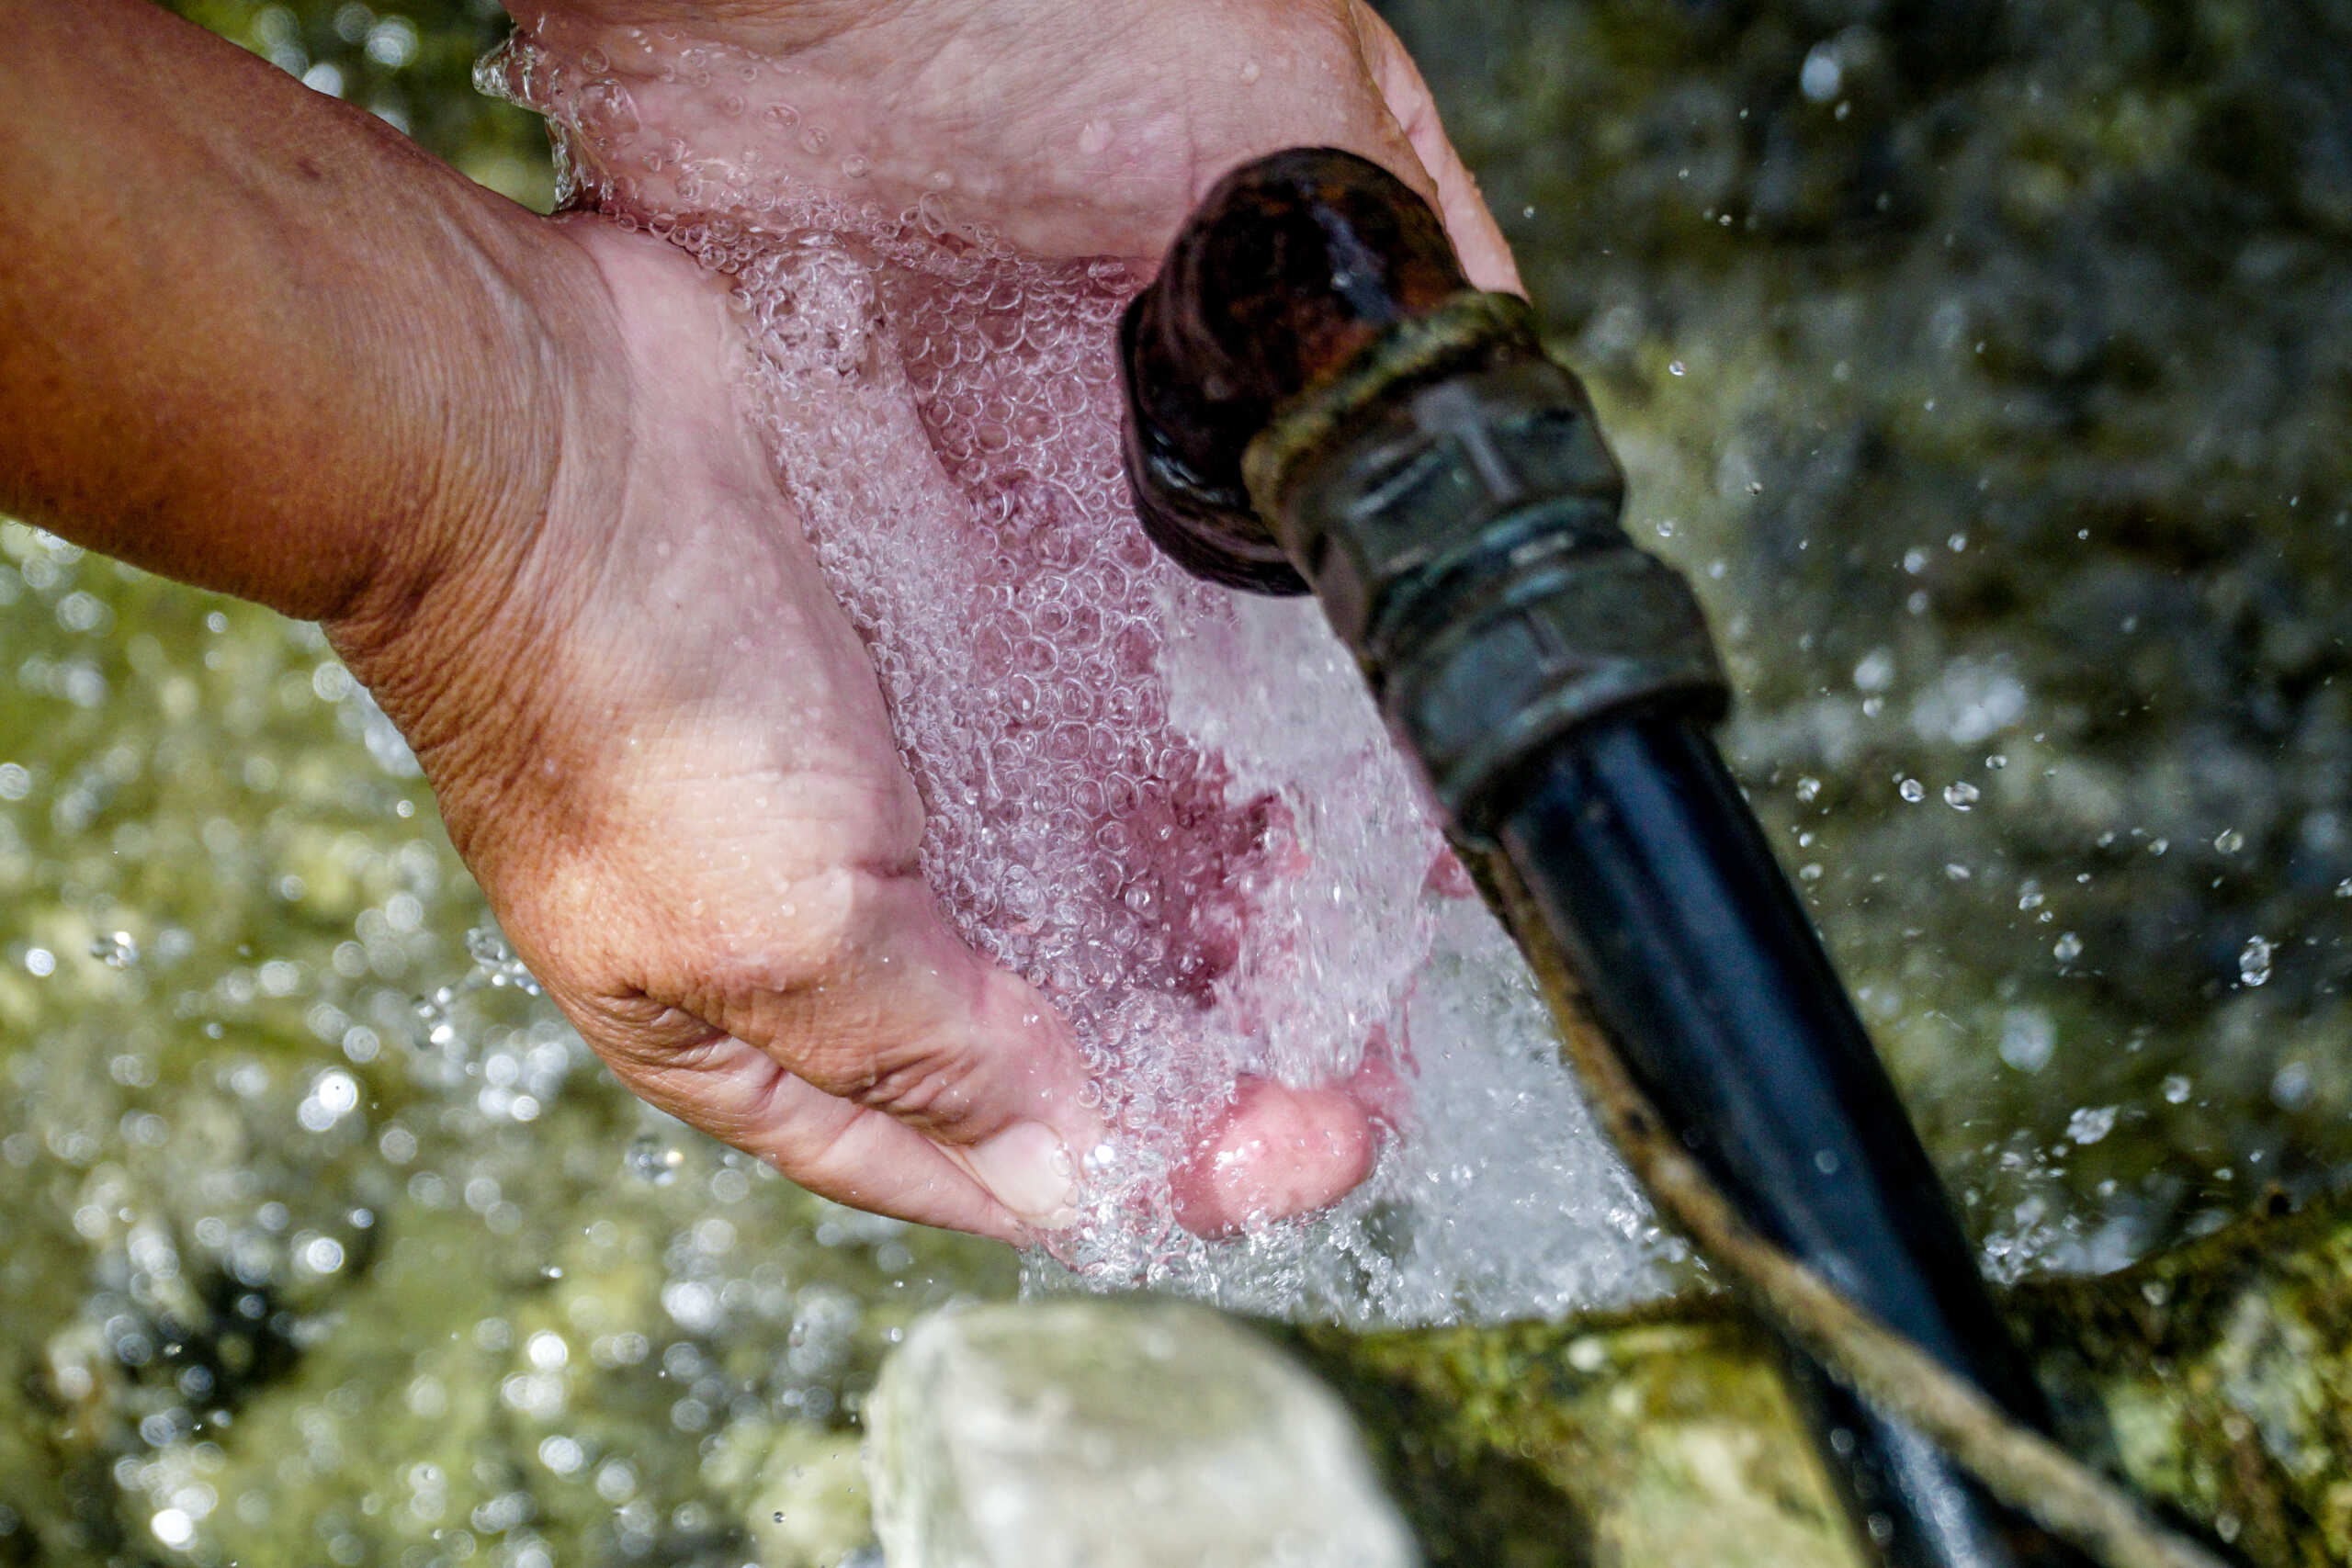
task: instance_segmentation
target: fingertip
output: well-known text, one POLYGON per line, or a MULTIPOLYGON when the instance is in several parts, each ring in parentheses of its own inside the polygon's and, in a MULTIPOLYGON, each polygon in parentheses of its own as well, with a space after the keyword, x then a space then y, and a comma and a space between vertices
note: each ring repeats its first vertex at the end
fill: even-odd
POLYGON ((1062 1136, 1042 1122, 1021 1121, 960 1152, 961 1161, 999 1203, 1032 1230, 1051 1231, 1067 1227, 1078 1218, 1079 1168, 1073 1153, 1062 1136))
POLYGON ((1453 241, 1466 277, 1478 289, 1524 295, 1525 289, 1514 258, 1472 175, 1445 132, 1433 96, 1401 40, 1385 20, 1367 6, 1357 7, 1374 84, 1426 181, 1426 189, 1453 241))
POLYGON ((1204 1236, 1227 1235, 1253 1222, 1291 1217, 1329 1206, 1369 1177, 1381 1143, 1378 1123, 1351 1088, 1295 1089, 1264 1079, 1245 1080, 1229 1112, 1191 1163, 1177 1173, 1170 1185, 1178 1219, 1186 1228, 1204 1236))

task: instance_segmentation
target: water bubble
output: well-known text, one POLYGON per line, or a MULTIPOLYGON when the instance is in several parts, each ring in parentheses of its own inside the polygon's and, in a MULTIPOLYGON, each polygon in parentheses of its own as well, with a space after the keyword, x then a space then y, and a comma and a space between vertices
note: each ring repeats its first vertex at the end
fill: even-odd
POLYGON ((1941 794, 1945 802, 1955 810, 1969 811, 1981 797, 1981 793, 1977 786, 1964 781, 1957 781, 1947 785, 1941 794))
POLYGON ((1683 377, 1687 374, 1687 367, 1683 361, 1677 359, 1669 362, 1668 368, 1669 375, 1679 378, 1683 377))
POLYGON ((2061 934, 2052 946, 2052 956, 2061 964, 2071 964, 2080 957, 2084 950, 2084 943, 2078 934, 2072 931, 2061 934))
POLYGON ((1800 803, 1811 803, 1819 795, 1822 781, 1810 776, 1800 776, 1795 787, 1795 796, 1800 803))
POLYGON ((2244 834, 2234 827, 2221 830, 2212 842, 2216 851, 2226 855, 2235 854, 2243 849, 2245 841, 2244 834))
POLYGON ((1926 795, 1926 787, 1920 780, 1913 777, 1904 777, 1897 785, 1897 793, 1904 801, 1916 804, 1923 800, 1926 795))
POLYGON ((135 964, 141 956, 139 946, 128 931, 118 931, 101 935, 93 941, 89 954, 109 968, 123 969, 135 964))
POLYGON ((2239 978, 2246 987, 2260 987, 2271 978, 2274 946, 2269 941, 2257 934, 2249 937, 2241 949, 2238 957, 2239 978))
POLYGON ((2192 1081, 2185 1075, 2174 1074, 2165 1076, 2160 1086, 2161 1096, 2167 1103, 2177 1105, 2187 1102, 2192 1091, 2192 1081))

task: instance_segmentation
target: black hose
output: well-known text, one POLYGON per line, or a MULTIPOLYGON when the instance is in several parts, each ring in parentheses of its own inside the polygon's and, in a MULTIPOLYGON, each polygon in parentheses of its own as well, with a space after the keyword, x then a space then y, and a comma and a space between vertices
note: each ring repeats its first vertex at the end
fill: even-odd
MULTIPOLYGON (((1500 850, 1577 976, 1589 1007, 1652 1107, 1750 1225, 2032 1427, 2047 1428, 2047 1407, 1994 1308, 1933 1169, 1813 930, 1711 741, 1681 717, 1635 713, 1595 723, 1555 744, 1498 806, 1500 850)), ((1822 1446, 1856 1520, 1884 1562, 1905 1565, 2072 1564, 2081 1559, 1999 1506, 1933 1446, 1865 1407, 1802 1361, 1800 1379, 1822 1446)))

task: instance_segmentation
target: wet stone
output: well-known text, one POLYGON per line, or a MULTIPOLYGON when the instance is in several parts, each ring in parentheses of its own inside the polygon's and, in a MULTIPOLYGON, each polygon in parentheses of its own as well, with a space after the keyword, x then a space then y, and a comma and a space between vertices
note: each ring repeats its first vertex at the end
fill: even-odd
POLYGON ((948 1314, 920 1324, 886 1368, 865 1414, 877 1532, 892 1568, 1408 1568, 1420 1558, 1374 1478, 1353 1425, 1334 1396, 1286 1356, 1237 1323, 1192 1305, 1130 1299, 998 1306, 948 1314))

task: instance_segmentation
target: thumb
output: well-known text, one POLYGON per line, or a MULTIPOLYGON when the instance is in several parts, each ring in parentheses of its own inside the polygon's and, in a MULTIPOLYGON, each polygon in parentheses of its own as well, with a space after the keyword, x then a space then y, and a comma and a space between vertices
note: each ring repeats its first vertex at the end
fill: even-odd
POLYGON ((754 998, 749 1018, 711 1021, 750 1043, 808 1085, 920 1133, 1024 1224, 1051 1227, 1072 1216, 1083 1157, 1105 1136, 1103 1125, 1084 1102, 1089 1069, 1066 1021, 1033 986, 973 952, 949 926, 920 876, 858 877, 820 978, 754 998))
POLYGON ((808 1190, 863 1209, 1019 1241, 1074 1220, 1081 1163, 1105 1132, 1084 1100, 1089 1069, 1066 1022, 1033 987, 975 953, 949 928, 920 875, 844 869, 796 884, 792 929, 755 936, 671 931, 652 944, 663 953, 634 998, 566 1006, 606 1062, 636 1093, 693 1125, 764 1160, 808 1190))

